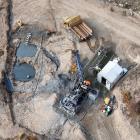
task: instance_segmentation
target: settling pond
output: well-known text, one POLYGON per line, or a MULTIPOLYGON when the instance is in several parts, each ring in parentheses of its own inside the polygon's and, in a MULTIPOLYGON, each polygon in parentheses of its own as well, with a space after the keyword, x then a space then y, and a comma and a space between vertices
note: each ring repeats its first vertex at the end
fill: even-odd
POLYGON ((13 71, 15 80, 25 82, 27 82, 31 80, 35 77, 35 70, 33 66, 29 64, 25 63, 20 63, 22 64, 16 64, 13 71))
POLYGON ((35 55, 37 51, 37 46, 33 44, 27 44, 23 42, 21 43, 20 44, 17 50, 16 56, 19 57, 31 57, 35 56, 35 55))

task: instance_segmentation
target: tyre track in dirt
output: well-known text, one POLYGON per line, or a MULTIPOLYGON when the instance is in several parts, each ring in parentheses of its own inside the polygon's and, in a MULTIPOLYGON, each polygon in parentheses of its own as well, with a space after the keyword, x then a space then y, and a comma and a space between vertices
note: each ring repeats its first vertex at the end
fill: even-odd
POLYGON ((52 0, 48 0, 48 4, 50 8, 50 12, 53 22, 54 22, 55 32, 57 31, 57 25, 55 17, 54 12, 52 5, 53 5, 52 2, 52 0))

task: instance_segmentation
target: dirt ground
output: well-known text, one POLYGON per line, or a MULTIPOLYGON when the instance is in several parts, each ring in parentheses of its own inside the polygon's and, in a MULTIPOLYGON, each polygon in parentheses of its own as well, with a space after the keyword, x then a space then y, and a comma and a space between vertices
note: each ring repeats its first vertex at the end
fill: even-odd
POLYGON ((132 9, 133 11, 138 12, 140 11, 140 1, 138 0, 103 0, 106 2, 114 3, 121 7, 129 9, 132 9))
MULTIPOLYGON (((7 32, 9 28, 6 23, 7 23, 7 12, 6 7, 7 9, 7 3, 5 3, 2 1, 0 1, 1 8, 0 11, 1 15, 0 13, 0 23, 1 27, 0 32, 0 39, 1 37, 0 42, 0 61, 1 59, 0 64, 0 69, 3 71, 5 68, 5 63, 7 54, 6 50, 7 44, 7 32)), ((0 72, 0 79, 2 79, 2 76, 0 72)))
POLYGON ((139 93, 140 85, 139 79, 140 75, 139 71, 140 59, 140 32, 140 18, 138 14, 134 14, 134 16, 122 15, 122 9, 113 5, 109 5, 101 1, 95 0, 79 0, 75 1, 71 0, 25 0, 1 0, 0 3, 0 43, 0 68, 1 72, 0 81, 2 78, 2 72, 5 68, 8 69, 8 74, 14 85, 13 102, 13 107, 15 126, 12 123, 8 106, 3 100, 3 95, 5 91, 1 81, 0 98, 0 138, 5 139, 9 138, 17 139, 17 136, 23 132, 37 135, 38 139, 55 140, 55 139, 66 140, 113 140, 140 140, 140 116, 134 117, 128 117, 122 110, 122 106, 124 106, 121 91, 124 89, 129 90, 134 100, 138 102, 140 97, 139 93), (72 62, 72 55, 71 50, 75 49, 75 44, 81 55, 82 62, 88 62, 94 55, 97 48, 101 46, 113 49, 118 56, 131 68, 127 75, 115 86, 111 93, 115 95, 118 102, 118 106, 111 116, 105 117, 100 110, 100 101, 86 109, 86 115, 80 114, 78 118, 83 118, 81 119, 70 119, 57 109, 56 105, 60 98, 69 92, 69 87, 73 85, 69 72, 72 62), (90 41, 92 45, 88 46, 87 42, 78 42, 75 36, 71 32, 67 31, 63 28, 63 18, 71 15, 80 15, 93 30, 94 34, 90 41), (27 82, 21 82, 13 80, 12 69, 13 69, 13 65, 16 61, 29 63, 33 65, 36 70, 35 78, 31 81, 27 82), (15 56, 17 46, 20 41, 24 41, 28 32, 32 33, 31 43, 35 44, 39 49, 34 57, 21 58, 17 59, 15 56), (58 59, 58 66, 53 62, 43 53, 43 49, 46 49, 58 59), (16 20, 21 19, 25 25, 20 29, 16 29, 16 20), (49 32, 54 32, 50 35, 46 34, 49 32), (95 40, 99 40, 97 44, 95 44, 95 40), (109 10, 112 6, 114 10, 109 10), (59 76, 64 74, 64 77, 59 76))

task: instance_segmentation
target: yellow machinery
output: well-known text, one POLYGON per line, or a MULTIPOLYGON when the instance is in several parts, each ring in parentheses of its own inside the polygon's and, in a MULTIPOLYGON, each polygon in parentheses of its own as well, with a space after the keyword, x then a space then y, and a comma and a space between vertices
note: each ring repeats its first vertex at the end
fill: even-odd
POLYGON ((36 136, 30 135, 24 134, 26 133, 21 133, 19 136, 18 140, 38 140, 36 136))
POLYGON ((76 64, 72 64, 71 67, 70 71, 72 74, 76 73, 77 69, 77 68, 76 64))
POLYGON ((111 98, 107 97, 104 99, 104 103, 107 105, 109 105, 110 101, 110 99, 111 98))
POLYGON ((82 23, 81 17, 79 16, 73 16, 66 18, 64 21, 64 27, 72 27, 81 23, 82 23))
POLYGON ((17 28, 18 26, 19 28, 23 26, 23 24, 22 19, 21 21, 20 19, 16 21, 17 28))
POLYGON ((90 27, 89 28, 85 22, 84 23, 80 16, 70 16, 72 17, 65 18, 64 21, 64 27, 70 29, 71 29, 71 30, 75 35, 76 33, 76 36, 81 40, 79 41, 85 40, 91 36, 92 36, 92 29, 90 27))

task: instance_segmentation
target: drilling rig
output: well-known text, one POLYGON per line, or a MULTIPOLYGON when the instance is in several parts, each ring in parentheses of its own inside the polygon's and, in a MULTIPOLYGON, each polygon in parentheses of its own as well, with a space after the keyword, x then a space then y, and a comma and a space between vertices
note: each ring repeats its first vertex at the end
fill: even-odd
POLYGON ((93 94, 95 98, 94 97, 95 101, 98 96, 99 92, 96 90, 92 88, 91 89, 91 85, 90 81, 84 79, 83 75, 83 71, 82 66, 80 61, 80 57, 79 52, 78 50, 75 51, 73 51, 74 55, 76 59, 77 73, 76 78, 76 82, 73 89, 72 88, 71 95, 70 93, 67 97, 66 95, 61 101, 60 99, 60 108, 64 110, 67 113, 73 116, 80 111, 81 107, 81 105, 85 97, 88 96, 89 92, 91 95, 91 93, 93 94))

